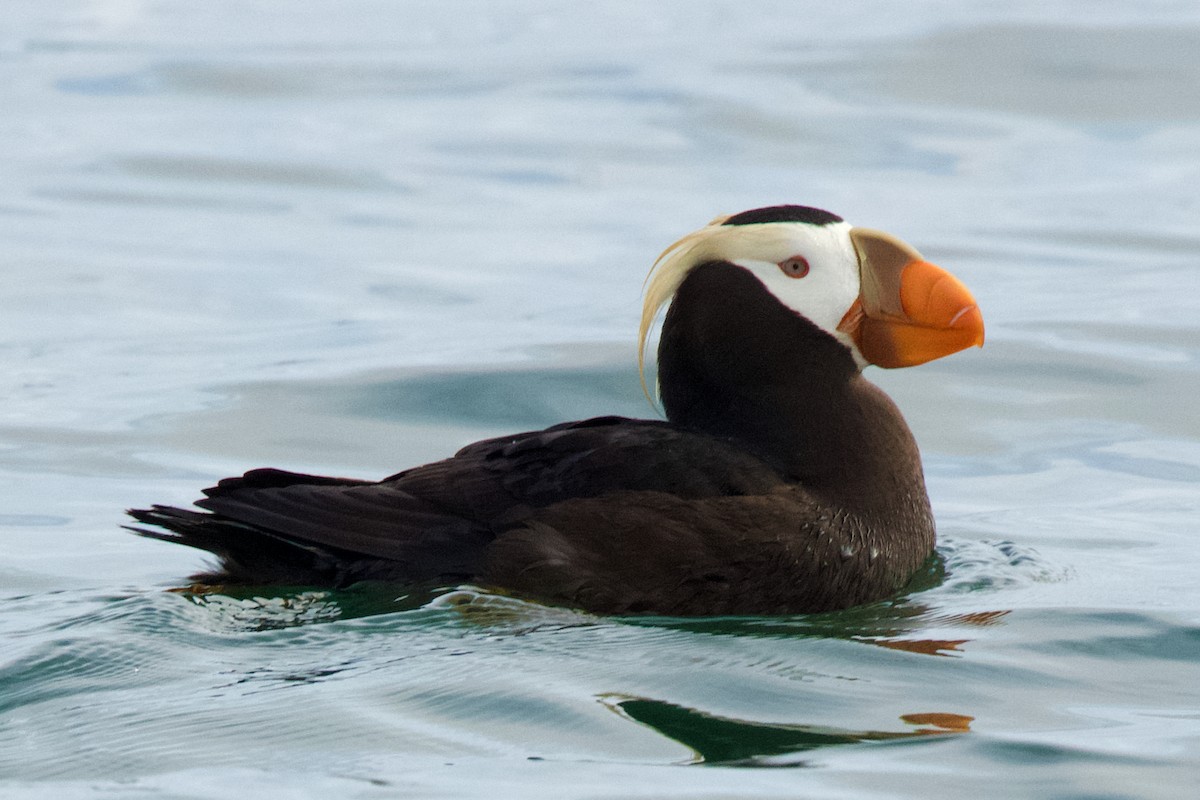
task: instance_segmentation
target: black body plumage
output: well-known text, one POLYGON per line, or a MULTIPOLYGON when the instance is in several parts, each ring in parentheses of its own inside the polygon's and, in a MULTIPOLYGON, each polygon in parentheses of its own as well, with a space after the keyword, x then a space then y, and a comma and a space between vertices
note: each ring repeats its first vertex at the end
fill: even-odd
MULTIPOLYGON (((597 612, 687 615, 794 613, 842 608, 886 597, 901 588, 933 550, 934 528, 915 442, 898 410, 883 392, 865 380, 846 346, 779 301, 737 264, 716 261, 696 265, 682 281, 664 323, 658 356, 661 393, 669 422, 604 417, 478 442, 445 459, 375 481, 317 477, 269 469, 223 480, 195 504, 203 511, 160 506, 130 512, 143 535, 208 550, 221 562, 217 570, 194 577, 205 584, 346 586, 361 581, 455 585, 467 581, 597 612)), ((723 224, 759 224, 779 220, 824 226, 841 219, 827 212, 795 206, 744 212, 723 224)))

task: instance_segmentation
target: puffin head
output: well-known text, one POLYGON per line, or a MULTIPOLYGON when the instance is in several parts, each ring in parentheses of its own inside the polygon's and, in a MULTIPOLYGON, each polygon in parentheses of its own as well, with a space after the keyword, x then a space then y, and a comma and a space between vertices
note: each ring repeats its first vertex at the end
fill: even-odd
MULTIPOLYGON (((850 225, 833 213, 804 206, 786 205, 757 209, 719 218, 670 245, 657 259, 647 279, 639 339, 639 369, 643 376, 648 333, 659 310, 670 301, 682 302, 684 283, 699 282, 700 273, 721 273, 725 278, 707 284, 723 288, 688 293, 687 302, 713 304, 711 315, 737 316, 739 329, 751 337, 760 328, 773 330, 772 349, 790 347, 788 331, 772 321, 790 315, 802 321, 805 332, 814 328, 845 349, 858 371, 869 364, 890 368, 914 366, 984 342, 983 318, 972 295, 956 277, 923 259, 916 249, 888 233, 850 225), (739 304, 735 295, 767 294, 753 305, 739 304)), ((795 337, 794 347, 804 347, 801 337, 795 337)))

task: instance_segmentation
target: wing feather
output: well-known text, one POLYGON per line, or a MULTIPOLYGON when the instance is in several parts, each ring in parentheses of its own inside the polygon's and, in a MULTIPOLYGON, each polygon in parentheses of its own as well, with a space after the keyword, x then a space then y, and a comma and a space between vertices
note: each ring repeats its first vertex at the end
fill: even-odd
POLYGON ((141 532, 215 552, 233 576, 247 583, 264 556, 289 545, 309 553, 291 561, 314 564, 314 579, 337 572, 339 581, 370 578, 424 580, 448 576, 467 578, 483 573, 488 550, 497 537, 535 521, 542 510, 581 499, 620 496, 625 503, 635 493, 665 494, 683 500, 771 493, 785 481, 777 469, 733 442, 684 430, 662 422, 603 417, 474 443, 448 459, 404 471, 378 482, 261 469, 221 481, 195 503, 208 514, 164 507, 132 513, 138 520, 169 529, 171 534, 141 532))

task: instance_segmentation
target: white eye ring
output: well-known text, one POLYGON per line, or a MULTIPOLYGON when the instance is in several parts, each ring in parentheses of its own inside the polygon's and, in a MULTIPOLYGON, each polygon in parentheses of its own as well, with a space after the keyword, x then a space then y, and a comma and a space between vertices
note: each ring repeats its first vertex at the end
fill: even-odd
POLYGON ((808 261, 802 256, 796 255, 778 263, 778 266, 785 276, 790 278, 797 279, 805 277, 810 272, 810 267, 808 261))

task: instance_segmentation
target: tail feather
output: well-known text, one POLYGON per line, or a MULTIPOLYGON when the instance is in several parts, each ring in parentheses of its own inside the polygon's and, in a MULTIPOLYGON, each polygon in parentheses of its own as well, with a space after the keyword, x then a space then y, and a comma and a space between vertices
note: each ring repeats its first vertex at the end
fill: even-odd
POLYGON ((193 547, 214 554, 220 562, 220 570, 192 575, 190 579, 199 583, 231 585, 304 584, 318 583, 335 586, 349 582, 344 569, 347 559, 329 550, 278 537, 267 531, 216 515, 155 504, 149 509, 130 509, 126 512, 141 524, 156 526, 157 529, 129 525, 124 528, 144 537, 193 547))

